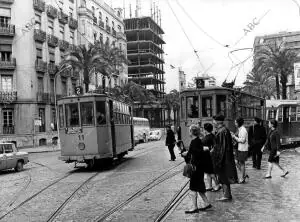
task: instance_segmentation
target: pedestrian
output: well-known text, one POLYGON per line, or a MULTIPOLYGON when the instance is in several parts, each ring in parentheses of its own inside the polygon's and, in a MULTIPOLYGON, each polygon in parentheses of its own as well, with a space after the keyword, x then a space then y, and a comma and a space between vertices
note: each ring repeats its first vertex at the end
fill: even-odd
POLYGON ((254 168, 255 168, 259 170, 261 168, 261 164, 262 154, 261 150, 265 142, 267 137, 266 135, 266 131, 264 126, 262 126, 262 121, 260 118, 256 117, 254 119, 254 123, 250 128, 249 126, 248 136, 248 140, 250 151, 252 154, 253 169, 254 168))
POLYGON ((235 125, 238 129, 238 133, 237 137, 233 132, 232 134, 232 138, 238 143, 237 156, 236 154, 237 162, 239 164, 237 164, 239 171, 240 169, 242 180, 241 178, 239 182, 240 184, 245 183, 247 177, 248 178, 250 177, 246 174, 246 170, 245 163, 247 159, 248 155, 248 133, 245 127, 244 126, 244 119, 240 117, 235 120, 235 125))
POLYGON ((167 134, 165 144, 168 148, 170 153, 171 158, 170 161, 175 161, 176 159, 176 157, 174 153, 174 149, 176 142, 175 135, 171 128, 171 126, 167 126, 167 134))
POLYGON ((231 192, 230 185, 238 182, 237 172, 235 163, 234 159, 233 148, 233 144, 231 134, 229 130, 225 127, 224 122, 225 117, 223 115, 214 116, 213 122, 215 126, 216 130, 216 136, 215 145, 212 154, 214 168, 218 177, 220 185, 222 183, 223 193, 223 197, 217 200, 220 201, 228 201, 232 200, 232 196, 231 192))
POLYGON ((200 130, 199 126, 195 125, 191 125, 190 130, 190 135, 192 138, 192 140, 189 147, 189 150, 183 153, 182 152, 182 156, 189 159, 191 164, 195 167, 195 171, 192 174, 190 180, 190 188, 191 192, 190 195, 192 200, 193 206, 194 207, 190 210, 184 212, 188 214, 195 213, 199 211, 204 211, 212 207, 212 206, 209 202, 205 194, 206 190, 204 180, 204 173, 203 164, 205 160, 205 156, 202 143, 200 137, 199 139, 200 134, 200 130), (205 205, 201 208, 198 208, 197 201, 197 196, 198 192, 205 205))
POLYGON ((215 174, 215 169, 214 171, 211 155, 211 153, 213 149, 215 142, 215 135, 212 133, 213 129, 213 125, 209 123, 206 123, 204 124, 205 136, 202 141, 204 147, 205 155, 206 156, 205 159, 204 164, 205 162, 204 173, 205 171, 207 177, 208 187, 206 190, 206 191, 210 191, 215 192, 220 190, 221 188, 220 184, 218 182, 217 178, 215 174), (212 187, 212 182, 213 180, 215 184, 215 188, 212 187))
POLYGON ((268 160, 268 168, 266 176, 263 178, 268 179, 272 178, 271 174, 273 166, 275 165, 281 170, 283 174, 282 173, 281 177, 285 177, 289 172, 283 168, 279 165, 279 155, 280 155, 279 151, 281 143, 280 142, 280 136, 277 130, 277 126, 278 124, 276 120, 271 120, 270 122, 269 120, 269 125, 270 131, 269 131, 267 139, 264 145, 261 150, 263 152, 265 148, 269 150, 270 152, 268 160))

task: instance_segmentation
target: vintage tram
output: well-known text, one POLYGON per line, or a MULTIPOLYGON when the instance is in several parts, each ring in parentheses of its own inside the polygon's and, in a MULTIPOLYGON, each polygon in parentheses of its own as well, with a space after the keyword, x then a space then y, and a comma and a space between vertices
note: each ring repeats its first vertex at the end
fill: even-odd
POLYGON ((134 149, 134 143, 132 119, 132 107, 128 104, 117 100, 105 94, 89 93, 88 94, 65 97, 58 100, 57 104, 58 118, 58 125, 61 153, 60 159, 68 163, 73 162, 83 162, 87 163, 89 167, 93 167, 97 160, 119 158, 123 157, 130 150, 134 149))
POLYGON ((296 146, 300 144, 300 100, 266 100, 266 120, 275 119, 278 121, 278 126, 277 128, 281 136, 281 142, 282 146, 291 147, 296 146))
POLYGON ((265 100, 262 98, 254 96, 232 88, 216 87, 211 87, 201 88, 186 89, 180 93, 180 123, 183 145, 188 146, 191 140, 189 134, 189 128, 191 124, 199 124, 200 128, 203 134, 203 125, 208 122, 212 123, 214 115, 217 115, 221 114, 225 116, 225 124, 231 131, 236 132, 234 121, 237 117, 244 117, 246 127, 253 123, 253 119, 257 116, 264 120, 266 110, 265 107, 265 100))

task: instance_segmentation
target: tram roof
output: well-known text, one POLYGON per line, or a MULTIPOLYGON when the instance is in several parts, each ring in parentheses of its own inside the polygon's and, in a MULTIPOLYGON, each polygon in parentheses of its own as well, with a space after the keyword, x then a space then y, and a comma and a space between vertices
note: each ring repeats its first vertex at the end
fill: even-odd
POLYGON ((181 92, 180 92, 181 94, 187 92, 201 91, 205 91, 222 90, 233 91, 238 92, 254 97, 261 99, 265 99, 264 98, 253 95, 249 93, 245 92, 235 89, 223 87, 215 86, 211 86, 213 87, 199 88, 201 89, 193 88, 188 88, 184 90, 181 92))
POLYGON ((272 107, 276 108, 283 105, 300 105, 300 100, 266 100, 266 107, 272 107))

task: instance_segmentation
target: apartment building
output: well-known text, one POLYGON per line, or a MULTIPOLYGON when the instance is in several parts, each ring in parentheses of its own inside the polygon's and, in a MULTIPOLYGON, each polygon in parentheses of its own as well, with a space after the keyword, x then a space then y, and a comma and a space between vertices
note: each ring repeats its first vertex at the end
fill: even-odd
MULTIPOLYGON (((102 1, 68 0, 0 0, 0 140, 7 140, 16 142, 18 147, 49 144, 57 139, 56 119, 54 102, 55 98, 54 88, 58 97, 74 94, 75 87, 81 83, 81 74, 68 70, 57 75, 58 67, 66 52, 71 49, 75 49, 79 44, 92 43, 97 38, 101 37, 101 31, 103 37, 108 38, 112 41, 117 40, 122 48, 126 50, 126 38, 119 33, 100 29, 98 19, 95 25, 94 16, 91 24, 87 15, 81 12, 95 9, 109 19, 110 25, 114 20, 117 30, 119 24, 124 33, 124 26, 122 26, 122 11, 112 9, 102 1), (89 38, 91 32, 93 38, 89 38), (97 36, 93 35, 97 31, 97 36)), ((126 81, 126 74, 122 74, 122 80, 126 81)), ((118 78, 113 84, 118 84, 118 78)))

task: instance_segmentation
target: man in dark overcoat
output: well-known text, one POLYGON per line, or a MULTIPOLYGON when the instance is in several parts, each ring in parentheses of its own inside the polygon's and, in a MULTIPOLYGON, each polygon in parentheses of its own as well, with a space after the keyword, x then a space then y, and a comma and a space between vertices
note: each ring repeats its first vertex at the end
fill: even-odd
POLYGON ((170 161, 175 161, 176 157, 174 152, 174 148, 176 143, 175 135, 172 129, 171 130, 171 126, 167 126, 167 132, 165 144, 168 148, 170 153, 171 158, 170 161))
POLYGON ((228 201, 232 199, 231 189, 230 188, 230 184, 238 183, 238 179, 236 167, 234 159, 232 138, 230 131, 225 127, 224 122, 225 117, 223 115, 219 115, 214 117, 213 123, 214 123, 216 129, 215 142, 215 146, 212 151, 212 158, 216 173, 218 176, 220 184, 222 184, 223 192, 223 197, 217 200, 222 201, 228 201))

